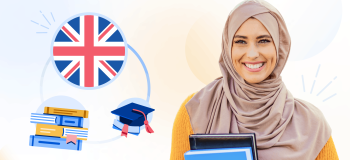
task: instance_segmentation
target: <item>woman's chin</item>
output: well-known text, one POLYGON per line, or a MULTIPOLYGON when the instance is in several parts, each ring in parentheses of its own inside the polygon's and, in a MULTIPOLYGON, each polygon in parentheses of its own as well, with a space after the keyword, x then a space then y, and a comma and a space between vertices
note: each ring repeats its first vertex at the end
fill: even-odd
POLYGON ((251 84, 253 84, 261 82, 265 79, 264 76, 260 75, 256 75, 252 76, 250 75, 246 75, 248 76, 243 77, 245 81, 251 84))

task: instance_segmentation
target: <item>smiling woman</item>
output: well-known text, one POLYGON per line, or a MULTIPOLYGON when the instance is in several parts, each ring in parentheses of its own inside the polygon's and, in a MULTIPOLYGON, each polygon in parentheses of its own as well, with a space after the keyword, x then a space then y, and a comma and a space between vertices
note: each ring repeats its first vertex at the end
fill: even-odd
POLYGON ((262 81, 267 78, 271 73, 275 67, 277 55, 276 49, 274 43, 270 34, 263 24, 258 20, 254 18, 250 18, 243 23, 234 36, 231 53, 232 61, 234 67, 240 76, 250 83, 257 83, 262 81))
POLYGON ((278 11, 268 3, 262 0, 246 0, 233 10, 227 19, 222 37, 222 51, 219 61, 222 77, 216 79, 198 92, 188 97, 182 105, 176 117, 173 128, 171 160, 184 160, 184 153, 190 149, 188 136, 192 134, 239 133, 256 133, 259 160, 282 160, 286 159, 299 160, 325 159, 330 160, 338 159, 334 144, 331 137, 331 129, 320 110, 312 104, 300 99, 293 97, 284 84, 280 75, 288 59, 291 45, 291 40, 284 20, 278 11))

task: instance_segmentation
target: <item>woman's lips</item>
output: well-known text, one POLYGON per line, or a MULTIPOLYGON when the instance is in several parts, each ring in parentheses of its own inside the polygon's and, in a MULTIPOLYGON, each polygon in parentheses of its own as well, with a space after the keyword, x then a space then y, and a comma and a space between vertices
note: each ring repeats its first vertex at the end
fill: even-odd
POLYGON ((248 71, 253 72, 258 72, 262 70, 265 66, 265 62, 246 62, 248 63, 243 63, 244 66, 248 71), (254 65, 259 65, 259 63, 263 63, 261 64, 263 65, 258 68, 250 68, 246 66, 246 64, 251 66, 254 65))

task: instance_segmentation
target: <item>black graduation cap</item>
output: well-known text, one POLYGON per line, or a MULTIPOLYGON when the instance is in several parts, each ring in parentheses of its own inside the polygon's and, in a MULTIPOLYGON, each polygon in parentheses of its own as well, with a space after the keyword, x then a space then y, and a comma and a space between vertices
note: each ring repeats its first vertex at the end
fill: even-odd
POLYGON ((148 133, 152 133, 154 132, 150 126, 149 125, 147 119, 147 115, 152 112, 154 111, 154 109, 138 104, 134 103, 130 103, 126 105, 119 108, 115 110, 111 111, 111 113, 116 115, 119 116, 119 121, 124 124, 122 131, 122 136, 126 136, 128 132, 128 127, 131 126, 140 126, 145 125, 145 128, 148 133))

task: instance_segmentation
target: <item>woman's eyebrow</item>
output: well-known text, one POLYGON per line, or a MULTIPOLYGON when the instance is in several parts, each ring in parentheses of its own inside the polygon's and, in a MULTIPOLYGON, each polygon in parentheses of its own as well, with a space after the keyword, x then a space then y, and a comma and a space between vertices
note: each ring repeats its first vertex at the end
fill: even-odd
POLYGON ((256 39, 265 38, 273 38, 269 35, 261 35, 256 38, 256 39))
POLYGON ((240 38, 247 39, 247 36, 235 35, 234 38, 240 38))

